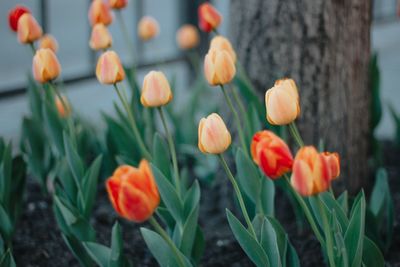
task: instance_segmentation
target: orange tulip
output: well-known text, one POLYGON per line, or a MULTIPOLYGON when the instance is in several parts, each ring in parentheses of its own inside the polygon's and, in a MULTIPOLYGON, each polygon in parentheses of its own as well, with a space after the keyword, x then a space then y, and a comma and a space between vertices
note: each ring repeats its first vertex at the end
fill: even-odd
POLYGON ((329 164, 325 157, 320 153, 312 146, 305 146, 298 151, 293 164, 293 169, 291 179, 291 184, 300 194, 304 196, 308 196, 320 193, 325 191, 329 188, 330 184, 331 176, 331 172, 329 164))
POLYGON ((12 31, 17 32, 18 23, 19 19, 23 14, 27 13, 31 13, 29 9, 27 7, 20 5, 16 5, 13 9, 9 11, 9 25, 12 31))
POLYGON ((207 3, 204 3, 199 6, 198 10, 199 24, 200 29, 204 31, 205 32, 210 32, 217 28, 220 24, 222 21, 222 17, 220 14, 211 4, 207 3))
POLYGON ((25 14, 21 15, 18 21, 17 28, 17 34, 19 42, 23 44, 32 43, 37 40, 42 36, 42 29, 34 17, 29 13, 23 13, 25 14))
POLYGON ((40 83, 45 83, 54 79, 58 77, 61 71, 61 67, 57 58, 55 54, 51 49, 47 48, 39 48, 36 52, 33 58, 33 64, 32 68, 34 79, 40 83))
POLYGON ((127 6, 128 2, 128 0, 109 0, 109 4, 111 8, 116 9, 121 9, 127 6))
POLYGON ((48 48, 52 50, 55 54, 58 50, 58 45, 57 41, 53 36, 49 34, 45 34, 45 35, 41 37, 40 42, 39 48, 48 48))
POLYGON ((265 96, 265 100, 267 115, 267 119, 271 124, 276 125, 284 125, 288 124, 292 122, 298 117, 300 113, 300 109, 299 98, 297 87, 295 83, 292 79, 284 79, 276 81, 274 86, 266 92, 265 96))
POLYGON ((293 163, 293 157, 287 144, 279 137, 271 131, 265 130, 256 133, 253 137, 251 145, 251 154, 254 161, 262 169, 266 176, 272 179, 275 179, 280 177, 291 170, 293 163))
POLYGON ((89 9, 88 16, 90 24, 93 26, 96 24, 101 23, 105 25, 108 25, 112 23, 112 16, 111 11, 109 5, 101 0, 93 0, 89 9))
POLYGON ((211 40, 210 46, 210 50, 214 49, 218 50, 222 50, 227 51, 235 63, 236 63, 237 57, 235 51, 232 46, 229 40, 226 38, 220 35, 216 36, 211 40))
POLYGON ((71 113, 71 108, 67 99, 65 96, 62 96, 62 101, 57 95, 55 98, 55 104, 58 112, 60 116, 60 117, 64 118, 68 117, 71 113))
POLYGON ((198 146, 201 152, 205 153, 216 154, 221 154, 230 146, 231 142, 231 136, 224 122, 220 116, 216 113, 212 113, 207 117, 200 120, 198 131, 198 146))
POLYGON ((98 62, 96 68, 96 76, 100 83, 105 84, 113 84, 117 83, 121 81, 125 78, 125 72, 122 65, 119 57, 116 52, 110 50, 110 51, 105 52, 99 57, 98 62))
POLYGON ((169 83, 167 79, 163 73, 159 71, 151 71, 145 76, 142 88, 141 99, 140 99, 143 106, 148 107, 159 107, 167 104, 171 101, 173 97, 169 83))
POLYGON ((118 167, 110 178, 106 182, 106 186, 110 200, 114 208, 119 215, 129 220, 136 222, 142 222, 150 218, 160 203, 160 198, 157 186, 152 172, 150 168, 149 164, 146 160, 142 160, 137 168, 131 166, 125 165, 118 167))
POLYGON ((94 50, 100 50, 109 48, 112 44, 112 37, 106 26, 100 23, 95 25, 92 29, 91 38, 89 42, 90 47, 94 50))
POLYGON ((204 64, 204 70, 205 76, 207 80, 210 85, 222 85, 230 82, 234 77, 236 73, 236 68, 233 60, 231 56, 228 52, 224 50, 210 49, 208 53, 206 54, 204 64))
POLYGON ((199 34, 197 28, 192 25, 188 24, 187 25, 183 25, 178 31, 176 37, 177 43, 179 47, 183 50, 186 50, 191 49, 195 47, 199 44, 200 39, 199 34))
POLYGON ((156 20, 152 17, 148 16, 145 16, 139 21, 138 25, 138 29, 137 29, 139 37, 144 41, 147 41, 154 38, 155 37, 159 34, 159 26, 157 20, 156 20))
POLYGON ((325 158, 328 163, 331 173, 331 180, 333 180, 337 178, 340 174, 340 158, 338 153, 335 153, 326 152, 322 153, 322 156, 325 157, 325 158))

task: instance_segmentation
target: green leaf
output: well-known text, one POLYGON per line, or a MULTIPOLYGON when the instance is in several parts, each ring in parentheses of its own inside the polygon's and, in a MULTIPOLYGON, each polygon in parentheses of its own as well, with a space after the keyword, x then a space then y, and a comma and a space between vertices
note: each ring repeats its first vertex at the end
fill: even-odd
POLYGON ((158 133, 154 133, 153 144, 153 162, 156 167, 168 178, 171 183, 172 181, 171 170, 170 165, 171 167, 171 161, 169 156, 170 154, 167 146, 164 141, 158 133))
POLYGON ((113 227, 112 230, 111 252, 111 253, 109 261, 109 267, 116 267, 123 266, 123 244, 121 228, 118 222, 116 222, 113 227))
POLYGON ((78 153, 76 148, 73 144, 71 139, 64 130, 63 135, 65 152, 67 161, 69 165, 71 171, 77 183, 80 183, 84 175, 84 166, 82 161, 78 153))
POLYGON ((330 216, 333 210, 335 211, 335 215, 337 218, 340 224, 342 231, 346 229, 349 222, 349 221, 345 213, 342 208, 336 200, 335 200, 330 192, 326 192, 321 194, 320 193, 320 198, 323 202, 327 208, 328 216, 330 216))
POLYGON ((5 210, 1 204, 0 205, 0 233, 3 239, 7 242, 11 241, 13 230, 13 226, 11 220, 5 210))
POLYGON ((338 197, 337 201, 342 208, 342 209, 344 212, 346 216, 347 217, 349 209, 348 206, 348 193, 349 192, 345 191, 338 197))
POLYGON ((235 159, 237 168, 237 174, 236 176, 239 183, 246 194, 252 201, 255 205, 257 203, 257 199, 259 195, 261 186, 261 182, 258 170, 257 169, 254 164, 241 148, 239 148, 236 153, 235 159))
POLYGON ((164 223, 167 225, 168 229, 174 229, 175 225, 175 220, 172 216, 168 209, 164 207, 160 207, 160 205, 157 209, 157 213, 164 223))
POLYGON ((186 192, 184 202, 184 208, 185 218, 189 216, 189 215, 192 211, 198 204, 200 200, 200 188, 199 184, 197 180, 196 179, 190 189, 186 192))
POLYGON ((48 102, 46 102, 43 106, 43 116, 45 125, 51 142, 55 147, 56 151, 55 152, 59 155, 64 155, 65 153, 64 149, 63 132, 63 124, 56 110, 55 109, 54 105, 48 102))
POLYGON ((2 255, 0 255, 0 267, 16 267, 16 263, 15 262, 12 254, 10 250, 8 250, 2 255))
POLYGON ((378 247, 374 244, 374 242, 367 237, 364 237, 364 244, 363 248, 362 261, 365 267, 381 267, 385 266, 385 263, 384 258, 381 252, 378 247))
POLYGON ((270 266, 270 264, 267 256, 263 249, 260 245, 255 239, 248 231, 232 213, 227 209, 226 212, 228 221, 231 229, 236 239, 239 243, 242 248, 253 262, 259 267, 266 267, 270 266))
POLYGON ((274 206, 275 202, 275 186, 273 182, 273 181, 268 178, 264 177, 262 177, 261 187, 260 198, 261 207, 264 213, 264 214, 272 216, 274 215, 274 210, 275 210, 274 206))
POLYGON ((281 258, 278 247, 277 236, 274 229, 272 225, 267 218, 264 218, 264 221, 261 230, 261 238, 260 242, 262 247, 268 256, 269 262, 272 266, 278 266, 276 267, 282 266, 281 259, 281 258))
POLYGON ((203 232, 199 226, 197 226, 196 231, 195 238, 192 251, 192 258, 197 265, 199 263, 204 251, 205 247, 205 241, 203 232))
POLYGON ((91 166, 87 171, 85 175, 82 180, 82 188, 83 192, 82 193, 84 197, 85 201, 84 206, 85 207, 84 212, 84 216, 85 218, 89 218, 95 201, 98 181, 99 174, 102 160, 102 155, 99 155, 94 161, 91 166))
POLYGON ((83 242, 83 245, 87 252, 94 261, 101 267, 109 267, 108 263, 110 258, 111 250, 107 247, 103 245, 93 242, 83 242))
POLYGON ((333 211, 330 218, 331 235, 333 236, 334 242, 334 257, 336 266, 347 267, 348 267, 349 263, 348 256, 347 252, 343 235, 343 231, 341 226, 336 215, 336 211, 333 211))
POLYGON ((194 243, 197 228, 199 213, 199 207, 198 205, 193 208, 186 221, 183 227, 183 228, 180 247, 181 252, 188 257, 190 257, 194 243))
POLYGON ((90 267, 94 265, 94 263, 90 256, 86 250, 82 242, 75 237, 66 235, 63 232, 62 236, 69 249, 73 254, 75 257, 79 262, 81 266, 86 267, 90 267))
POLYGON ((9 144, 5 146, 3 150, 3 154, 0 155, 0 203, 4 204, 3 205, 3 209, 6 211, 9 211, 9 204, 10 200, 11 188, 12 176, 11 178, 12 170, 12 160, 11 143, 9 143, 9 144))

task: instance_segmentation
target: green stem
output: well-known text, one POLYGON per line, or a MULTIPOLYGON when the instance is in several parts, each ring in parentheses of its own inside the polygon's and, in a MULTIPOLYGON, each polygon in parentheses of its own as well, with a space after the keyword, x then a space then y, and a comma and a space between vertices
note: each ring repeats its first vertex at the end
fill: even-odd
POLYGON ((258 238, 257 237, 246 208, 244 202, 241 192, 237 183, 225 160, 222 154, 218 154, 218 156, 223 166, 232 185, 234 189, 241 208, 242 212, 247 224, 251 234, 256 240, 258 238))
POLYGON ((239 107, 240 111, 244 116, 246 114, 246 110, 242 101, 235 87, 232 86, 232 88, 233 96, 235 100, 239 107))
POLYGON ((221 88, 227 103, 232 113, 233 113, 234 119, 238 129, 239 138, 244 152, 248 153, 248 151, 245 140, 243 130, 241 125, 239 116, 233 105, 231 100, 226 91, 224 86, 221 84, 220 86, 221 88))
POLYGON ((36 50, 33 42, 29 43, 29 45, 34 56, 36 54, 36 50))
POLYGON ((304 143, 298 130, 295 123, 293 122, 291 122, 288 126, 291 133, 293 137, 299 146, 302 147, 304 146, 304 143))
POLYGON ((114 84, 114 87, 117 93, 119 98, 123 105, 128 115, 128 118, 130 122, 133 131, 140 148, 141 151, 143 155, 146 159, 151 160, 151 155, 148 151, 137 127, 136 121, 133 115, 129 105, 126 99, 121 92, 118 87, 117 84, 114 84))
POLYGON ((190 63, 192 66, 195 72, 196 76, 200 75, 199 65, 200 61, 200 58, 197 50, 193 49, 191 49, 191 50, 187 52, 190 63))
POLYGON ((124 18, 123 18, 121 10, 117 10, 117 16, 121 26, 121 30, 124 36, 125 41, 128 47, 129 52, 131 56, 132 64, 133 65, 135 65, 134 45, 134 44, 129 36, 128 30, 126 26, 124 18))
POLYGON ((315 196, 317 203, 318 201, 318 206, 320 214, 322 218, 323 227, 325 235, 326 241, 326 247, 325 245, 326 252, 328 256, 328 260, 331 267, 335 267, 334 255, 333 250, 333 242, 332 237, 330 232, 331 230, 324 208, 322 203, 318 196, 315 196))
POLYGON ((174 179, 176 187, 177 190, 179 194, 181 193, 180 184, 179 172, 178 165, 177 156, 175 146, 173 141, 172 136, 169 131, 164 114, 163 109, 162 107, 159 107, 158 110, 167 137, 169 148, 171 155, 173 165, 174 173, 174 179))
POLYGON ((168 244, 171 248, 176 256, 176 257, 178 260, 178 265, 181 267, 185 267, 185 265, 180 253, 176 246, 168 235, 165 231, 153 216, 149 218, 149 222, 162 237, 168 244))

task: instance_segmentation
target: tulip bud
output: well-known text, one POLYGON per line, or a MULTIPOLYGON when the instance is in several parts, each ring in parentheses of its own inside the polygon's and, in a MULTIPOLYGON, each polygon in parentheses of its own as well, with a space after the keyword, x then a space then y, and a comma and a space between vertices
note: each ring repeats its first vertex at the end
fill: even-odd
POLYGON ((42 30, 40 26, 33 16, 29 13, 23 13, 25 14, 21 15, 18 21, 17 28, 17 34, 19 42, 23 44, 32 43, 37 40, 42 36, 42 30))
POLYGON ((128 3, 128 0, 109 0, 109 4, 111 8, 116 9, 120 9, 125 8, 128 3))
POLYGON ((58 45, 57 41, 53 36, 49 34, 45 34, 45 35, 41 37, 39 47, 42 48, 48 48, 52 50, 55 54, 58 50, 58 45))
POLYGON ((325 191, 329 188, 330 184, 331 177, 331 173, 329 165, 326 159, 322 154, 318 153, 314 147, 310 146, 305 146, 298 151, 294 160, 291 181, 292 186, 303 196, 308 196, 320 193, 325 191))
POLYGON ((91 38, 89 42, 90 47, 94 50, 102 50, 111 47, 112 43, 112 37, 107 28, 104 24, 97 24, 92 28, 91 38))
POLYGON ((331 173, 331 180, 333 180, 337 178, 340 174, 340 158, 338 153, 323 152, 322 155, 326 160, 330 169, 331 173))
POLYGON ((284 125, 288 124, 292 122, 299 116, 300 112, 299 97, 297 87, 295 83, 292 79, 285 79, 276 81, 274 87, 266 91, 265 97, 265 101, 267 114, 267 118, 268 122, 274 125, 284 125))
POLYGON ((183 25, 178 31, 176 37, 177 43, 179 47, 183 50, 186 50, 191 49, 195 47, 199 44, 200 39, 199 34, 197 28, 192 25, 186 24, 188 25, 183 25))
POLYGON ((149 16, 142 17, 138 24, 138 34, 140 38, 144 41, 147 41, 155 37, 159 34, 159 27, 158 23, 154 18, 149 16))
POLYGON ((236 69, 234 61, 228 52, 224 50, 220 50, 212 49, 207 54, 205 57, 204 66, 205 77, 210 85, 220 85, 228 83, 233 79, 236 73, 236 69))
POLYGON ((112 16, 110 8, 107 3, 103 2, 103 0, 93 0, 89 9, 88 15, 89 21, 92 27, 93 25, 100 23, 106 25, 108 25, 112 23, 112 16))
POLYGON ((107 51, 102 54, 99 58, 96 68, 96 76, 100 83, 105 84, 114 84, 121 81, 125 78, 125 72, 121 63, 119 56, 113 51, 107 51))
POLYGON ((235 51, 232 46, 229 40, 226 38, 220 35, 216 36, 211 40, 210 46, 210 50, 214 49, 218 50, 222 50, 227 51, 233 60, 234 63, 236 63, 237 57, 235 51))
POLYGON ((205 32, 210 32, 217 28, 220 24, 222 22, 222 18, 220 14, 211 4, 207 3, 204 3, 199 6, 198 10, 199 24, 199 28, 205 32))
POLYGON ((171 101, 173 97, 168 80, 162 72, 156 71, 150 71, 144 78, 141 97, 141 102, 143 106, 148 107, 157 107, 162 106, 167 104, 171 101))
POLYGON ((67 99, 65 96, 62 96, 62 101, 57 95, 55 98, 55 104, 58 112, 60 116, 60 117, 64 118, 68 117, 71 113, 71 108, 67 99))
POLYGON ((51 49, 47 48, 42 48, 37 50, 33 59, 33 65, 32 67, 34 79, 40 83, 45 83, 54 79, 58 77, 61 71, 61 67, 57 58, 55 54, 51 49))
POLYGON ((19 18, 24 14, 27 13, 31 13, 29 9, 27 7, 20 5, 18 5, 13 8, 13 9, 9 11, 9 25, 12 31, 17 32, 19 18))
POLYGON ((254 162, 262 169, 266 176, 272 179, 275 179, 280 177, 291 170, 293 163, 293 157, 287 144, 279 137, 272 132, 267 130, 265 130, 256 133, 253 137, 251 145, 251 154, 254 162))
POLYGON ((148 162, 146 160, 142 160, 137 168, 131 166, 125 165, 118 167, 110 178, 106 182, 106 186, 109 198, 114 208, 119 215, 126 219, 140 223, 150 218, 158 206, 160 201, 160 197, 156 183, 148 162))
POLYGON ((216 113, 212 113, 206 118, 202 118, 200 121, 198 131, 198 146, 201 152, 205 153, 216 154, 221 154, 230 146, 231 142, 231 136, 224 122, 220 116, 216 113))

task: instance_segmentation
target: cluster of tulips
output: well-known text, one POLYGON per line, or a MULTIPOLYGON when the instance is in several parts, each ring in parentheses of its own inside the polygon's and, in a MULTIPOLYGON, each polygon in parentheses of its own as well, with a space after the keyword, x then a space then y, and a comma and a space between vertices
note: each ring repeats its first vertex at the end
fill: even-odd
MULTIPOLYGON (((201 119, 198 126, 198 149, 203 153, 217 155, 233 187, 247 228, 227 209, 227 218, 234 235, 250 259, 258 266, 299 266, 297 255, 281 225, 265 208, 257 208, 256 215, 252 218, 242 193, 247 193, 257 207, 263 207, 273 182, 282 179, 289 194, 294 198, 309 222, 322 247, 330 266, 358 266, 362 263, 370 267, 364 258, 366 253, 377 253, 372 242, 364 236, 363 222, 365 214, 365 201, 362 193, 354 202, 352 212, 347 212, 347 194, 339 201, 332 193, 331 182, 340 175, 340 162, 338 153, 320 152, 313 146, 305 146, 294 122, 300 115, 300 98, 295 81, 288 78, 278 80, 265 94, 266 119, 270 125, 287 126, 298 147, 295 158, 286 142, 270 129, 253 132, 251 142, 243 126, 251 124, 245 115, 246 107, 240 95, 231 84, 235 78, 249 81, 229 40, 217 32, 223 18, 211 4, 205 3, 199 6, 199 28, 214 35, 204 59, 204 75, 209 85, 219 87, 234 119, 238 141, 236 162, 240 184, 223 156, 232 143, 231 134, 220 115, 213 113, 201 119), (349 237, 357 227, 363 228, 354 239, 349 237)), ((111 204, 121 217, 137 223, 148 221, 156 231, 141 228, 144 239, 160 266, 193 266, 198 264, 204 247, 204 237, 198 224, 200 189, 196 180, 190 187, 183 181, 173 137, 167 123, 165 106, 174 99, 169 81, 163 72, 154 70, 145 75, 138 100, 143 107, 158 112, 169 149, 166 155, 150 148, 139 128, 134 106, 140 103, 131 103, 123 86, 127 70, 135 74, 135 67, 128 69, 124 67, 117 52, 111 50, 113 42, 111 34, 106 27, 113 21, 112 9, 117 14, 134 61, 133 45, 126 30, 121 11, 127 6, 127 0, 92 0, 88 15, 92 30, 89 44, 92 49, 100 51, 95 72, 99 83, 113 86, 119 98, 142 159, 137 167, 122 163, 105 182, 111 204)), ((54 80, 60 75, 61 68, 56 55, 58 44, 52 35, 43 35, 41 28, 27 8, 18 6, 10 12, 10 28, 16 32, 20 43, 29 45, 34 53, 32 69, 34 79, 54 92, 54 104, 61 118, 67 119, 66 132, 73 135, 72 109, 66 97, 62 95, 54 84, 54 80), (35 41, 40 44, 36 50, 35 41)), ((94 242, 93 238, 79 240, 75 230, 67 230, 63 233, 73 233, 75 240, 81 241, 80 248, 100 266, 125 266, 125 261, 113 258, 116 247, 107 248, 94 242)), ((200 38, 196 26, 184 25, 177 32, 177 43, 182 50, 191 50, 197 46, 200 38)), ((91 175, 96 172, 77 170, 82 168, 73 151, 74 142, 64 133, 65 156, 75 179, 82 179, 76 173, 91 175)), ((142 41, 148 41, 156 37, 160 30, 157 20, 145 15, 138 24, 138 34, 142 41)), ((86 194, 81 188, 78 180, 78 194, 86 194)), ((79 258, 78 248, 72 248, 73 252, 79 258)), ((60 205, 59 197, 55 196, 56 205, 60 205)), ((84 208, 84 217, 89 215, 88 210, 84 208)), ((80 259, 82 266, 88 261, 80 259)))

